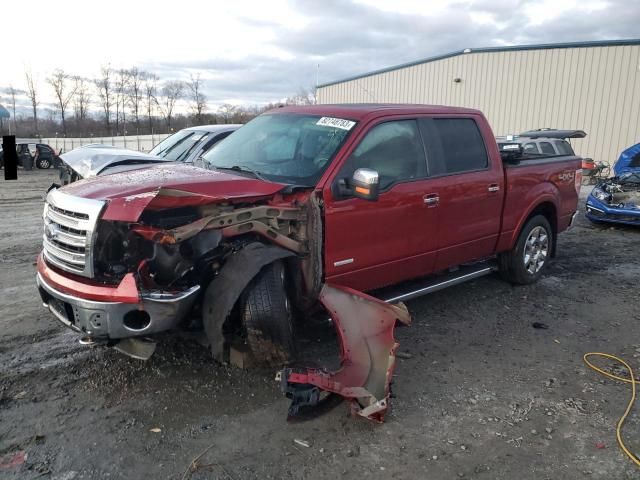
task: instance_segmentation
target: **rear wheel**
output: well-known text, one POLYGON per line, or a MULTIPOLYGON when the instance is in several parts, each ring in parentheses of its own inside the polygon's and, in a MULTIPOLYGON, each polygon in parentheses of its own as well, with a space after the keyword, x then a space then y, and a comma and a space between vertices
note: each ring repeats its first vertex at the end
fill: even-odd
POLYGON ((272 365, 285 363, 292 357, 294 350, 293 319, 291 304, 286 289, 286 281, 285 266, 282 261, 277 261, 264 267, 248 286, 240 300, 240 313, 248 344, 254 357, 259 363, 272 365))
POLYGON ((502 277, 514 284, 530 284, 537 281, 550 260, 553 246, 553 231, 546 217, 538 215, 531 218, 522 229, 515 246, 511 251, 500 256, 500 270, 502 277))
POLYGON ((50 168, 52 163, 50 159, 48 158, 41 158, 43 159, 38 158, 36 166, 40 169, 46 169, 50 168))

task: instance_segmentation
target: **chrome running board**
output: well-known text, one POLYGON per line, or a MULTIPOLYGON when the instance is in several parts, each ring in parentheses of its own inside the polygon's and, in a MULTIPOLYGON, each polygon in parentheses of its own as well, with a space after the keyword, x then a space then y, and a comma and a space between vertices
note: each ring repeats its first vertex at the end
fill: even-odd
POLYGON ((455 271, 421 280, 406 282, 397 286, 390 287, 373 292, 373 296, 379 298, 388 303, 394 303, 409 300, 441 290, 445 288, 466 282, 492 273, 498 269, 495 266, 485 263, 461 267, 455 271))

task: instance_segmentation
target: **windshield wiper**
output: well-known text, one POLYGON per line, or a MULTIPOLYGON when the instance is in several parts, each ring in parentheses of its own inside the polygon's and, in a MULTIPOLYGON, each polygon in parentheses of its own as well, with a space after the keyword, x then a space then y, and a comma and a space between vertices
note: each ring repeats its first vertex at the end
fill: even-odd
POLYGON ((260 180, 268 182, 268 180, 261 173, 257 171, 247 167, 243 167, 236 165, 231 167, 225 167, 213 166, 214 169, 221 170, 230 170, 238 172, 248 173, 252 175, 256 178, 260 180))

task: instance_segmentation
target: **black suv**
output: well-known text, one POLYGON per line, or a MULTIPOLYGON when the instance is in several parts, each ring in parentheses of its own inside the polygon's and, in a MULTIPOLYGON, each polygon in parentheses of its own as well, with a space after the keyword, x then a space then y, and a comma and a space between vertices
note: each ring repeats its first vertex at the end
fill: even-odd
MULTIPOLYGON (((18 159, 18 165, 21 166, 26 170, 32 170, 34 165, 40 169, 47 169, 53 166, 58 167, 60 164, 60 158, 53 148, 46 144, 32 143, 16 143, 16 148, 18 159)), ((0 168, 3 168, 4 164, 4 158, 2 150, 0 148, 0 168)))

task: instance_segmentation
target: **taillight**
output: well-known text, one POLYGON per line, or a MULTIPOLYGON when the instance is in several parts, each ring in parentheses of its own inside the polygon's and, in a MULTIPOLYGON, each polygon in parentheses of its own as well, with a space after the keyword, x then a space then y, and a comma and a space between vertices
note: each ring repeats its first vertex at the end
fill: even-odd
POLYGON ((583 175, 582 174, 582 169, 577 169, 575 173, 575 189, 577 194, 579 195, 581 187, 583 175))

